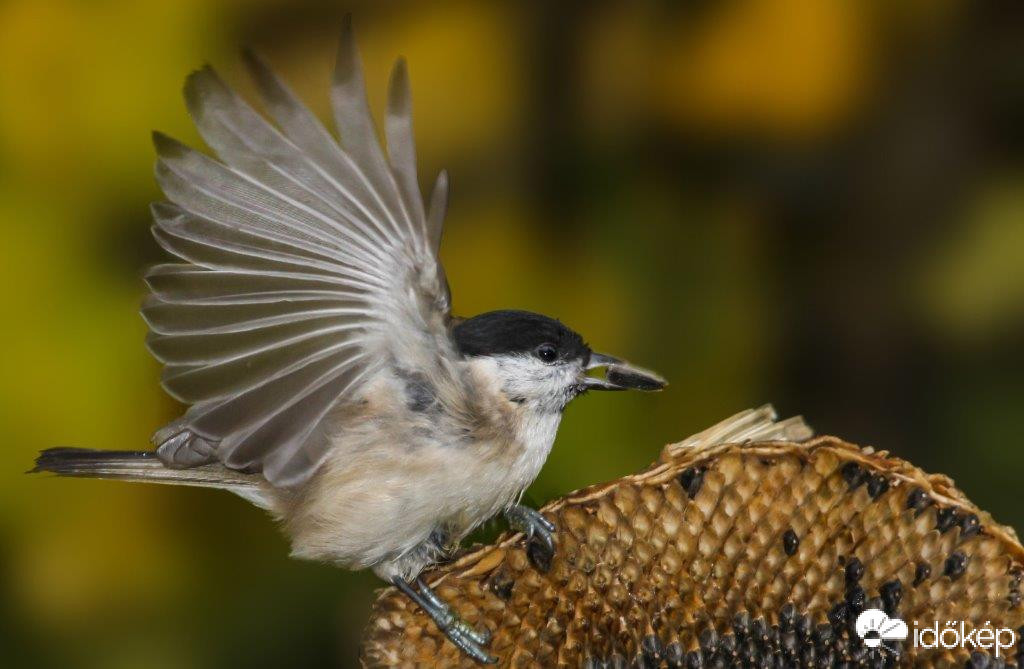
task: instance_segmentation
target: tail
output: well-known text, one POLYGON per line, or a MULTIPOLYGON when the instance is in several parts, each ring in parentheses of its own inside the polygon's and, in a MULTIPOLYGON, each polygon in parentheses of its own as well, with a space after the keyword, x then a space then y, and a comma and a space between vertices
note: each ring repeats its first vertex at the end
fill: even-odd
POLYGON ((169 468, 158 459, 154 451, 110 451, 80 448, 61 447, 43 450, 36 459, 34 468, 27 473, 50 472, 61 476, 109 479, 223 489, 230 491, 263 508, 269 505, 263 492, 262 479, 258 476, 229 469, 219 464, 210 464, 184 469, 169 468))

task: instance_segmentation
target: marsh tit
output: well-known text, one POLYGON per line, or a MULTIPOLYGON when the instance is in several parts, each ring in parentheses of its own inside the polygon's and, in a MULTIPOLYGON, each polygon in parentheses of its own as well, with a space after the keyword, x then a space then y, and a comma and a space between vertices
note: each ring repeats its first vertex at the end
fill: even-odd
POLYGON ((471 628, 417 576, 426 567, 444 558, 470 531, 500 512, 542 550, 555 550, 554 526, 537 512, 517 504, 548 456, 566 405, 588 390, 659 389, 665 384, 658 376, 591 350, 580 335, 554 319, 522 311, 496 311, 462 320, 451 315, 449 286, 438 257, 449 182, 442 171, 426 207, 418 187, 406 66, 399 59, 391 75, 382 152, 367 102, 360 61, 347 19, 330 95, 340 143, 257 57, 246 53, 246 63, 276 125, 266 122, 207 66, 189 76, 184 90, 188 109, 217 160, 158 133, 156 177, 167 199, 152 206, 155 238, 177 261, 152 267, 146 278, 150 292, 142 308, 151 352, 163 365, 162 386, 189 409, 154 435, 155 451, 102 451, 62 448, 41 452, 35 471, 227 489, 270 511, 291 540, 292 555, 356 569, 369 568, 415 600, 457 646, 479 662, 489 662, 486 631, 471 628), (604 378, 587 373, 605 367, 604 378))

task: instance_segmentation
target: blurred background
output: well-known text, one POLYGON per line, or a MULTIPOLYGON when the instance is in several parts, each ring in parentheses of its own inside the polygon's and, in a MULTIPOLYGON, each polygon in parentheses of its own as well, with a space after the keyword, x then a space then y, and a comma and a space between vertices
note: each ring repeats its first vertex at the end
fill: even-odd
POLYGON ((179 95, 185 74, 209 60, 248 96, 237 48, 248 43, 266 55, 322 117, 327 117, 327 87, 341 16, 352 10, 375 109, 381 110, 389 67, 399 53, 410 60, 423 183, 447 166, 454 184, 443 255, 460 315, 513 306, 559 316, 596 346, 660 370, 673 382, 662 395, 591 396, 569 408, 552 456, 529 495, 534 503, 644 467, 660 449, 738 410, 772 400, 783 414, 803 413, 817 430, 893 451, 930 471, 945 472, 997 520, 1024 530, 1024 5, 1018 2, 753 0, 662 2, 327 2, 284 0, 68 1, 0 1, 0 222, 3 232, 0 412, 6 465, 0 469, 0 642, 7 667, 171 667, 354 666, 357 642, 377 583, 372 576, 287 559, 288 546, 265 515, 226 493, 24 476, 37 450, 51 445, 144 448, 152 432, 182 410, 158 389, 158 367, 144 349, 141 273, 162 256, 148 234, 148 203, 160 198, 152 177, 151 128, 199 145, 179 95))

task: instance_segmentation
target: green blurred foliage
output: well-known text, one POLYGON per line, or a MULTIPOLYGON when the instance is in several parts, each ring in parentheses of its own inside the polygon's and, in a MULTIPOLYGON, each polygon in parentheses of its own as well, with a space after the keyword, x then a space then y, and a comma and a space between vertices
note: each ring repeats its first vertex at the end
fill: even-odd
POLYGON ((149 237, 147 203, 156 199, 148 132, 155 127, 197 145, 179 94, 184 75, 208 59, 247 94, 235 48, 247 43, 262 51, 322 116, 327 114, 326 89, 340 17, 353 10, 374 104, 380 110, 389 67, 398 53, 410 60, 423 181, 445 165, 455 186, 443 253, 460 314, 513 306, 556 315, 586 334, 592 346, 658 369, 673 383, 662 395, 591 396, 570 408, 550 461, 529 494, 536 502, 638 469, 655 458, 660 448, 744 407, 773 400, 784 413, 804 413, 820 430, 887 449, 928 469, 948 473, 1000 521, 1023 528, 1024 286, 1024 23, 1019 3, 750 0, 618 3, 215 1, 9 0, 0 4, 0 217, 5 243, 0 292, 8 313, 0 344, 5 369, 0 395, 6 466, 0 470, 0 636, 7 666, 84 667, 350 666, 376 583, 371 576, 287 560, 287 545, 264 515, 224 493, 23 476, 37 450, 59 444, 136 449, 181 409, 158 390, 159 369, 144 350, 140 274, 161 256, 149 237))

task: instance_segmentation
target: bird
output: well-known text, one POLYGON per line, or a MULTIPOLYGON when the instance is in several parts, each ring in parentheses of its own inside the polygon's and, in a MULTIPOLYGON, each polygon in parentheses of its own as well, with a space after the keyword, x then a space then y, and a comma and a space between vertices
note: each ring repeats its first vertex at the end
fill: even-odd
POLYGON ((438 255, 450 189, 447 172, 439 172, 427 203, 418 185, 408 70, 399 57, 390 78, 382 148, 368 102, 350 15, 344 19, 330 95, 336 138, 261 58, 247 49, 242 55, 272 122, 249 105, 207 65, 188 76, 183 95, 199 133, 216 158, 156 131, 156 179, 166 199, 152 205, 154 239, 176 260, 153 266, 144 277, 149 290, 140 311, 149 329, 146 344, 162 367, 161 386, 188 409, 153 435, 153 450, 116 451, 63 447, 40 452, 33 472, 227 489, 269 512, 289 539, 292 557, 319 561, 354 570, 370 569, 420 607, 460 651, 479 663, 490 663, 488 631, 472 628, 418 576, 427 567, 444 560, 472 530, 501 513, 537 550, 553 553, 558 545, 552 522, 520 501, 548 458, 566 405, 588 391, 659 390, 667 383, 657 374, 592 350, 582 336, 556 319, 523 310, 497 310, 466 318, 452 316, 450 288, 438 255))

